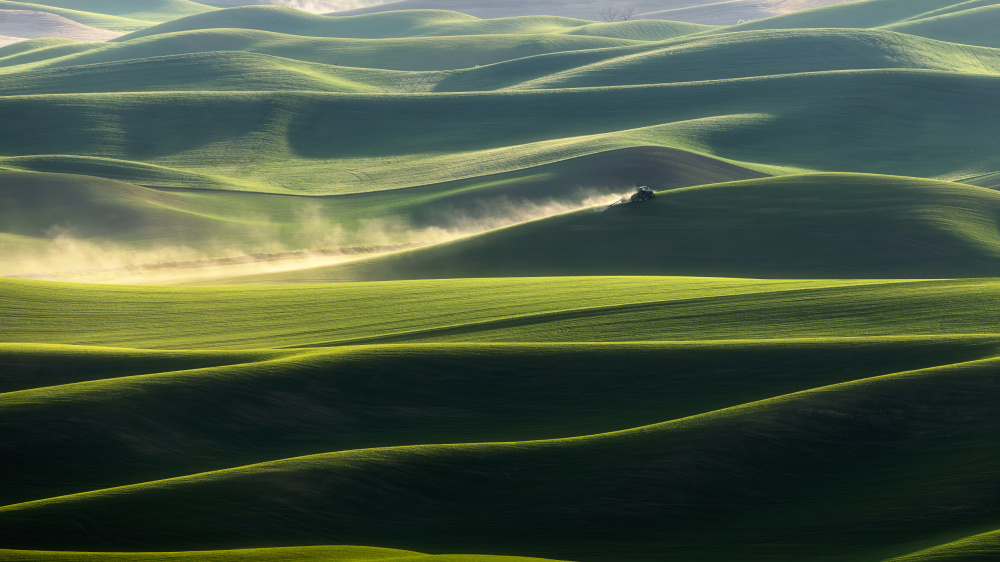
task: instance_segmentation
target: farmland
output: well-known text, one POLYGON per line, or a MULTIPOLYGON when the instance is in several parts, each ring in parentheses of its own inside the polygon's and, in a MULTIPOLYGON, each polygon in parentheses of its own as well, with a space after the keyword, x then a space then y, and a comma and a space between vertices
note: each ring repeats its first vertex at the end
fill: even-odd
POLYGON ((0 184, 0 560, 38 562, 311 561, 544 562, 679 561, 932 562, 1000 558, 1000 194, 1000 48, 996 0, 883 0, 751 3, 660 2, 628 21, 599 21, 576 4, 468 3, 468 14, 445 2, 360 3, 341 14, 283 6, 163 0, 0 1, 0 184), (657 193, 650 202, 626 202, 641 184, 657 193))

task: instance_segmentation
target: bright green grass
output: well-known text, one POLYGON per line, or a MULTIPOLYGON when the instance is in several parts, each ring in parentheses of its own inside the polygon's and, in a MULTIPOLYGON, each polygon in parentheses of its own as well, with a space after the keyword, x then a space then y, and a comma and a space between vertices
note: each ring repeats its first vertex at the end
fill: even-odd
POLYGON ((0 550, 0 560, 26 562, 169 562, 193 560, 211 562, 358 562, 376 560, 399 562, 553 562, 536 558, 478 555, 428 555, 403 550, 349 546, 318 546, 307 547, 271 548, 211 551, 138 553, 21 551, 0 550))
POLYGON ((1000 274, 1000 195, 991 190, 931 180, 851 174, 796 175, 696 187, 665 192, 649 203, 616 206, 601 212, 590 209, 518 225, 443 244, 320 269, 267 275, 250 279, 260 281, 386 280, 391 279, 583 275, 697 275, 731 277, 809 278, 896 277, 985 277, 1000 274))
POLYGON ((138 31, 119 39, 125 41, 138 37, 181 31, 217 28, 241 28, 318 37, 375 38, 434 36, 561 33, 643 40, 661 40, 712 29, 708 26, 676 22, 640 21, 609 24, 596 24, 591 21, 551 16, 526 16, 506 18, 481 19, 461 13, 438 10, 410 10, 344 17, 319 16, 279 6, 247 6, 227 9, 186 17, 138 31))
POLYGON ((679 560, 766 559, 878 560, 940 542, 940 538, 995 523, 997 517, 992 483, 1000 464, 996 451, 997 359, 987 359, 851 381, 634 429, 561 440, 381 448, 314 455, 14 505, 0 509, 5 544, 28 549, 57 540, 63 548, 108 547, 194 549, 217 547, 251 537, 274 544, 290 544, 304 540, 402 545, 422 551, 495 551, 578 560, 661 560, 665 550, 679 560))
POLYGON ((964 538, 939 545, 902 556, 893 558, 886 562, 959 562, 971 560, 993 560, 1000 556, 1000 531, 995 531, 964 538))
POLYGON ((276 352, 180 354, 17 344, 0 346, 0 357, 19 381, 40 388, 0 394, 0 424, 18 438, 5 446, 0 466, 8 478, 0 486, 0 505, 200 472, 280 458, 342 450, 429 443, 527 440, 599 433, 680 418, 774 396, 887 373, 990 357, 1000 349, 998 337, 860 338, 674 343, 443 345, 379 345, 280 353, 276 352), (74 356, 80 358, 78 382, 56 386, 39 372, 64 370, 74 356), (144 366, 147 374, 129 374, 144 366), (211 366, 198 368, 196 358, 211 366))
POLYGON ((189 348, 254 348, 378 342, 458 341, 526 341, 600 342, 805 337, 876 336, 995 333, 996 281, 975 279, 910 282, 844 280, 800 281, 635 277, 470 279, 246 288, 173 288, 79 285, 5 279, 2 300, 6 313, 5 340, 12 342, 63 343, 168 349, 189 348), (163 314, 164 303, 170 303, 171 314, 163 314), (802 306, 809 306, 810 314, 802 316, 802 306))

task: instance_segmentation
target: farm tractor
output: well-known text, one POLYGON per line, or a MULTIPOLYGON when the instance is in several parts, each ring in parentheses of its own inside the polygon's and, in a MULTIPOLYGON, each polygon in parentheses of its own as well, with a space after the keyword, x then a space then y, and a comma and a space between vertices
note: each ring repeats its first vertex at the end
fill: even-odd
POLYGON ((629 203, 639 203, 651 200, 656 197, 652 189, 646 186, 640 186, 635 193, 630 196, 625 196, 604 208, 608 209, 616 205, 628 202, 629 203))

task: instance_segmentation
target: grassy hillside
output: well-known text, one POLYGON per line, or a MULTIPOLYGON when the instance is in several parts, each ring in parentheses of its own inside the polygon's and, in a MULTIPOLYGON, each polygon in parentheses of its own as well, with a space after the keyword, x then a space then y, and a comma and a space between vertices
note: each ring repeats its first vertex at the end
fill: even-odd
MULTIPOLYGON (((751 0, 728 0, 723 3, 707 0, 651 0, 638 5, 634 17, 642 19, 660 19, 721 25, 729 25, 741 20, 755 19, 830 4, 840 3, 847 0, 785 0, 773 3, 762 3, 751 0)), ((340 10, 329 15, 352 15, 406 9, 440 9, 461 11, 483 18, 495 18, 521 15, 542 14, 593 19, 600 19, 601 9, 606 4, 598 0, 550 0, 543 3, 527 3, 515 0, 397 0, 388 4, 377 4, 349 10, 340 10)))
POLYGON ((131 0, 40 0, 39 4, 54 7, 84 11, 151 21, 165 21, 196 14, 212 11, 214 8, 205 4, 188 0, 145 0, 138 2, 131 0))
POLYGON ((636 44, 632 41, 607 38, 549 34, 533 35, 491 35, 442 38, 356 39, 306 37, 252 30, 214 29, 171 33, 140 38, 123 43, 111 43, 92 48, 88 53, 71 56, 55 56, 31 66, 11 69, 7 72, 76 65, 123 61, 173 55, 222 51, 245 51, 337 66, 421 71, 471 67, 538 54, 610 47, 636 44))
POLYGON ((272 55, 281 58, 239 59, 242 75, 301 74, 313 81, 292 78, 272 80, 244 77, 259 90, 327 90, 331 87, 314 76, 346 75, 391 91, 476 91, 503 88, 543 88, 594 87, 685 82, 851 69, 905 68, 996 74, 1000 68, 1000 50, 962 46, 882 31, 807 30, 783 32, 770 31, 732 34, 649 45, 596 37, 552 35, 481 36, 374 40, 304 38, 258 31, 214 30, 170 34, 104 46, 52 45, 42 44, 30 49, 26 46, 0 59, 11 75, 5 81, 5 95, 123 91, 152 91, 163 89, 246 90, 246 86, 229 79, 232 53, 214 51, 242 51, 272 55), (164 58, 183 54, 192 55, 156 71, 159 87, 143 74, 142 69, 165 64, 164 58), (358 67, 416 71, 467 68, 463 72, 396 74, 342 67, 358 67), (189 74, 198 75, 200 66, 220 77, 192 84, 189 74), (105 77, 107 71, 127 73, 127 81, 105 77), (300 60, 324 64, 302 68, 300 60), (110 67, 93 65, 125 61, 110 67))
POLYGON ((27 94, 156 91, 252 91, 285 89, 336 92, 375 92, 383 90, 377 84, 392 83, 393 74, 373 72, 339 72, 333 67, 250 53, 225 52, 146 58, 115 63, 75 66, 57 69, 18 73, 0 86, 0 95, 22 95, 27 94), (351 78, 368 77, 374 84, 350 80, 351 78))
MULTIPOLYGON (((470 69, 463 72, 424 76, 421 81, 437 85, 436 90, 475 91, 525 83, 527 87, 602 87, 619 85, 669 83, 852 69, 900 68, 944 70, 972 73, 996 73, 999 67, 997 49, 970 47, 884 31, 840 30, 804 30, 747 32, 652 43, 576 35, 540 34, 490 35, 388 39, 311 38, 253 30, 199 30, 164 34, 99 46, 91 45, 87 52, 65 54, 58 50, 49 51, 46 59, 19 57, 0 61, 11 72, 218 51, 245 51, 331 65, 413 71, 470 69)), ((307 89, 293 83, 276 89, 307 89)), ((164 72, 163 80, 179 77, 176 73, 164 72)), ((225 79, 209 89, 225 89, 225 79)))
MULTIPOLYGON (((324 197, 288 196, 232 192, 242 186, 225 184, 216 178, 153 166, 135 166, 128 162, 78 157, 11 158, 3 164, 34 170, 81 171, 92 175, 0 170, 0 250, 8 257, 0 266, 0 274, 39 274, 59 271, 125 268, 119 272, 128 277, 133 266, 158 266, 171 262, 305 250, 338 250, 437 241, 592 204, 612 201, 636 185, 654 182, 660 188, 684 187, 703 183, 757 177, 762 174, 689 153, 654 146, 602 153, 508 173, 410 188, 385 197, 377 193, 324 197), (138 185, 184 185, 200 189, 167 192, 138 185), (114 181, 92 176, 117 177, 133 183, 114 181)), ((115 279, 113 272, 92 274, 115 279)), ((88 279, 85 273, 72 279, 88 279)))
POLYGON ((467 342, 611 342, 771 338, 776 337, 834 337, 969 334, 993 334, 995 282, 987 280, 906 281, 850 280, 790 281, 621 277, 617 278, 563 278, 481 279, 339 284, 334 286, 235 288, 221 289, 83 286, 4 279, 4 304, 9 321, 5 341, 172 349, 247 348, 434 341, 467 342), (36 309, 40 301, 61 311, 56 317, 36 309), (154 311, 169 302, 173 312, 165 316, 154 311), (483 291, 490 295, 489 308, 483 306, 483 291), (810 306, 808 316, 803 316, 801 306, 810 306))
POLYGON ((629 538, 629 559, 656 560, 664 548, 687 560, 736 557, 764 559, 779 556, 878 559, 996 520, 995 498, 988 484, 998 462, 990 441, 996 432, 994 358, 857 380, 629 430, 562 440, 370 449, 296 458, 167 480, 8 506, 0 509, 5 541, 13 545, 51 544, 53 535, 67 548, 116 544, 201 548, 261 536, 270 543, 318 540, 417 544, 424 550, 502 549, 539 555, 561 551, 566 559, 621 560, 622 542, 580 529, 610 529, 629 538), (845 545, 841 528, 854 525, 864 529, 845 545), (811 513, 814 517, 788 517, 796 513, 811 513))
POLYGON ((1000 239, 996 236, 1000 214, 1000 197, 993 191, 958 184, 894 177, 835 174, 785 177, 712 185, 663 192, 651 202, 617 206, 602 212, 588 210, 540 220, 449 243, 323 269, 264 276, 259 280, 353 280, 466 277, 586 275, 696 275, 738 277, 986 277, 1000 272, 1000 239))
MULTIPOLYGON (((817 8, 754 21, 726 28, 719 31, 769 29, 824 28, 870 28, 890 25, 909 20, 915 20, 944 11, 960 10, 964 9, 963 4, 970 4, 959 0, 863 0, 817 8)), ((987 3, 995 3, 995 0, 988 0, 987 3)))
POLYGON ((187 0, 145 0, 138 2, 123 0, 41 0, 37 2, 13 0, 0 0, 0 10, 26 10, 54 14, 85 25, 120 32, 131 32, 181 17, 208 12, 217 9, 211 6, 187 0))
POLYGON ((988 560, 995 557, 998 550, 998 531, 975 535, 929 548, 893 559, 889 562, 958 562, 964 560, 988 560))
POLYGON ((637 37, 629 22, 596 26, 562 18, 483 20, 443 11, 388 12, 356 17, 331 18, 277 7, 247 7, 199 14, 170 23, 193 31, 158 30, 110 45, 40 42, 0 50, 4 79, 0 94, 0 113, 18 140, 0 144, 0 157, 17 157, 9 166, 137 181, 127 170, 171 169, 146 185, 220 188, 321 195, 376 191, 483 177, 625 148, 664 146, 695 152, 768 174, 798 171, 853 171, 951 179, 981 176, 1000 169, 996 156, 979 148, 991 142, 1000 117, 994 106, 999 51, 878 30, 768 30, 639 42, 584 34, 637 37), (253 26, 291 33, 354 35, 361 38, 308 37, 256 30, 253 26), (243 20, 248 29, 211 29, 212 25, 238 25, 243 20), (536 126, 521 127, 517 116, 530 116, 536 126), (96 159, 103 161, 106 172, 94 172, 96 159), (477 32, 468 36, 427 35, 477 32))
POLYGON ((2 349, 11 382, 39 387, 0 394, 17 439, 4 443, 17 485, 3 492, 8 502, 60 496, 1 508, 6 545, 23 548, 101 549, 177 549, 228 548, 263 539, 272 545, 309 542, 411 543, 425 551, 505 552, 583 560, 655 559, 667 548, 686 560, 788 556, 880 559, 925 548, 994 519, 988 485, 993 448, 982 445, 995 431, 993 373, 997 350, 995 280, 900 282, 771 281, 649 278, 561 278, 351 284, 230 290, 107 287, 4 281, 5 339, 146 346, 176 343, 189 347, 279 345, 326 336, 328 344, 364 341, 377 345, 328 349, 187 353, 10 345, 2 349), (857 519, 857 505, 864 505, 864 529, 846 546, 837 528, 857 519), (628 547, 594 533, 580 534, 579 528, 627 529, 628 547), (343 451, 200 474, 238 464, 333 450, 343 451), (384 345, 392 341, 427 341, 444 338, 475 345, 384 345), (410 443, 483 441, 501 444, 399 447, 410 443), (617 342, 539 345, 521 342, 566 339, 617 342), (80 366, 72 379, 52 378, 66 363, 80 366), (686 339, 691 343, 633 343, 636 337, 653 340, 686 339), (552 518, 553 505, 571 510, 571 517, 552 518), (555 441, 509 441, 599 434, 555 441), (184 478, 136 484, 147 480, 184 474, 184 478), (511 345, 479 344, 500 337, 511 345))
POLYGON ((156 23, 151 21, 91 12, 83 10, 61 8, 44 4, 7 0, 0 0, 0 9, 7 10, 27 10, 54 14, 85 25, 120 32, 128 32, 147 27, 156 23))
POLYGON ((963 180, 963 183, 967 183, 971 185, 975 185, 992 189, 996 189, 1000 188, 1000 173, 992 173, 963 180))
POLYGON ((0 48, 0 67, 16 66, 24 64, 29 65, 43 60, 56 59, 100 47, 98 42, 84 42, 61 38, 38 38, 26 40, 0 48))
POLYGON ((992 32, 1000 22, 1000 4, 988 5, 895 24, 886 28, 894 31, 960 43, 993 47, 1000 47, 1000 39, 997 34, 992 32))
POLYGON ((565 33, 645 40, 661 40, 712 29, 708 26, 675 22, 625 22, 617 24, 597 24, 592 21, 551 16, 529 16, 489 19, 485 20, 457 12, 437 10, 408 10, 347 17, 320 16, 280 6, 245 6, 186 17, 138 31, 120 39, 127 40, 145 36, 182 31, 217 28, 241 28, 317 37, 375 38, 512 34, 536 34, 565 33))
MULTIPOLYGON (((996 74, 1000 69, 1000 50, 964 46, 882 31, 847 30, 791 30, 735 33, 676 41, 658 48, 632 49, 620 56, 566 68, 553 68, 539 78, 515 84, 514 88, 550 88, 612 86, 733 79, 746 77, 856 69, 901 68, 944 70, 980 74, 996 74)), ((514 61, 496 70, 505 74, 528 61, 514 61)))
POLYGON ((964 44, 997 47, 998 43, 992 30, 996 27, 997 11, 1000 7, 995 0, 976 0, 960 2, 953 0, 862 0, 791 13, 709 31, 706 33, 727 33, 739 31, 774 29, 821 28, 880 28, 919 36, 964 44))
POLYGON ((32 345, 4 346, 0 352, 15 367, 12 375, 39 388, 4 394, 0 422, 18 436, 16 443, 45 442, 28 450, 11 444, 0 463, 11 484, 0 485, 0 503, 8 504, 281 458, 331 451, 427 443, 524 440, 572 436, 639 426, 829 384, 943 363, 970 361, 993 355, 1000 345, 997 337, 784 340, 768 342, 723 342, 679 344, 467 345, 463 344, 370 346, 292 353, 265 352, 179 354, 32 345), (39 370, 55 371, 74 357, 82 357, 81 380, 105 371, 102 380, 50 386, 54 380, 37 376, 39 370), (113 407, 119 400, 130 404, 126 409, 113 407), (628 372, 629 384, 622 384, 622 372, 628 372))
MULTIPOLYGON (((725 279, 567 277, 347 284, 229 289, 142 288, 1 280, 6 341, 36 342, 0 346, 5 369, 2 424, 13 430, 0 446, 10 484, 0 487, 3 543, 7 548, 160 551, 316 544, 376 544, 428 552, 477 552, 581 560, 656 560, 667 549, 682 559, 889 559, 972 535, 995 521, 991 436, 995 434, 996 281, 776 281, 725 279), (157 351, 80 347, 96 344, 136 347, 240 348, 244 351, 157 351)), ((8 559, 87 560, 89 555, 4 552, 8 559)), ((318 550, 246 552, 262 559, 320 556, 318 550)), ((200 556, 192 553, 132 559, 166 560, 200 556)))
POLYGON ((12 135, 0 140, 0 156, 72 154, 143 162, 227 177, 238 182, 264 184, 263 190, 323 194, 369 191, 438 182, 509 171, 612 149, 649 145, 673 146, 730 159, 807 169, 844 170, 925 176, 964 177, 1000 169, 996 155, 977 149, 990 141, 1000 118, 992 103, 1000 78, 940 72, 891 70, 800 74, 765 78, 625 88, 426 95, 355 95, 308 93, 228 93, 91 94, 70 96, 12 96, 0 98, 0 114, 12 135), (532 116, 535 127, 521 127, 515 116, 532 116), (912 111, 941 118, 913 120, 912 111))

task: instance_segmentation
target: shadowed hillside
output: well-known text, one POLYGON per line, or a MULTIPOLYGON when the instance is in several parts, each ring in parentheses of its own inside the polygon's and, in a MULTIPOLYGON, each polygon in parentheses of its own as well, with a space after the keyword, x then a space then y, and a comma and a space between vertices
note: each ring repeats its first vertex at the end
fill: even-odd
POLYGON ((0 499, 7 504, 291 456, 330 451, 439 442, 509 441, 571 436, 634 427, 824 385, 946 362, 959 362, 991 355, 1000 345, 996 338, 900 338, 875 341, 840 339, 763 343, 564 345, 421 345, 279 353, 178 353, 44 346, 0 346, 0 354, 15 370, 8 375, 40 388, 6 394, 2 423, 20 436, 18 442, 45 441, 28 452, 9 445, 0 464, 16 486, 0 485, 0 499), (59 384, 42 374, 55 371, 74 357, 82 359, 76 384, 59 384), (132 405, 123 412, 108 406, 120 399, 132 405), (629 383, 624 385, 620 373, 629 372, 629 383), (87 381, 99 373, 102 380, 87 381))
POLYGON ((659 559, 658 552, 666 548, 689 560, 732 557, 818 556, 836 552, 843 558, 905 552, 920 544, 996 519, 995 497, 988 484, 998 461, 989 444, 998 426, 991 406, 998 390, 990 374, 995 358, 858 380, 630 430, 564 440, 370 449, 296 458, 139 485, 8 506, 0 510, 5 542, 14 545, 52 544, 51 537, 70 548, 120 544, 181 548, 217 547, 264 533, 269 543, 314 540, 416 544, 425 550, 511 550, 521 553, 563 552, 580 561, 621 559, 621 544, 596 533, 581 535, 580 528, 616 529, 630 538, 630 559, 659 559), (851 544, 843 544, 841 527, 858 524, 871 531, 857 533, 851 544), (510 532, 519 537, 517 546, 509 545, 510 532), (816 517, 788 517, 806 511, 816 517))

